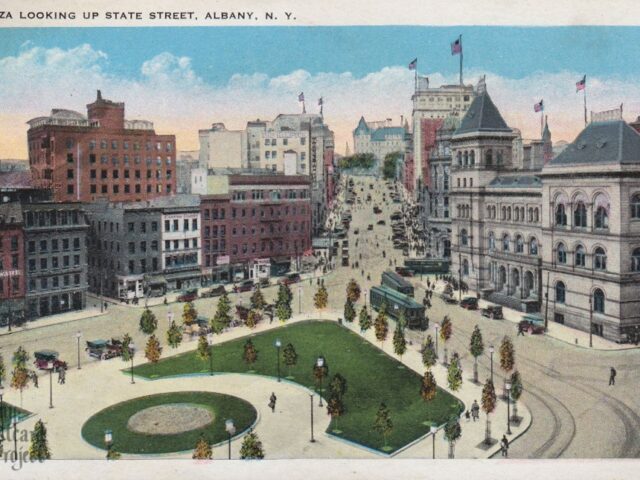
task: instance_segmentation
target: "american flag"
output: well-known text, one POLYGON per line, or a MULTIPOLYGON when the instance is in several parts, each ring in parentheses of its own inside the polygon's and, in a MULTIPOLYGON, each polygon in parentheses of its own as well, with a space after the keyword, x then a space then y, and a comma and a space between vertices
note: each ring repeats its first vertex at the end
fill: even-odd
POLYGON ((416 70, 417 66, 417 58, 415 59, 409 63, 408 68, 410 70, 416 70))
POLYGON ((541 99, 539 103, 534 104, 534 112, 540 112, 544 110, 543 100, 541 99))
POLYGON ((461 39, 459 38, 452 43, 451 44, 451 53, 452 55, 461 54, 462 52, 462 48, 461 39))
POLYGON ((304 92, 300 92, 298 96, 298 101, 300 102, 304 102, 305 100, 304 96, 304 92))
POLYGON ((583 78, 576 83, 576 92, 577 92, 586 88, 586 75, 584 75, 583 78))

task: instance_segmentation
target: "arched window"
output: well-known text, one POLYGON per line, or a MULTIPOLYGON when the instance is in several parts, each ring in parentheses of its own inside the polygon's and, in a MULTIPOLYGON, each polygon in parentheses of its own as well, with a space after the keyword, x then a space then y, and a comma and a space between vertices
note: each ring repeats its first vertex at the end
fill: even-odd
POLYGON ((463 262, 463 275, 468 276, 469 274, 469 263, 467 259, 464 259, 463 262))
POLYGON ((516 240, 516 253, 524 253, 524 243, 523 239, 521 235, 517 235, 516 240))
POLYGON ((585 249, 582 245, 578 245, 575 250, 575 266, 584 267, 586 266, 586 256, 585 249))
POLYGON ((473 166, 475 163, 475 152, 472 150, 470 153, 469 161, 471 166, 473 166))
POLYGON ((490 251, 496 250, 495 249, 495 236, 493 232, 490 232, 488 238, 488 247, 490 251))
POLYGON ((604 292, 600 289, 595 289, 593 293, 593 312, 605 314, 605 299, 604 292))
POLYGON ((566 248, 564 244, 563 243, 559 243, 557 247, 557 262, 561 264, 566 264, 566 248))
POLYGON ((555 299, 556 303, 565 303, 566 293, 566 289, 565 285, 562 281, 558 281, 555 286, 555 299))
POLYGON ((506 207, 504 206, 502 206, 501 211, 501 218, 502 220, 506 220, 506 207))
POLYGON ((534 211, 534 222, 537 223, 539 222, 539 212, 538 208, 535 208, 534 211))
POLYGON ((528 221, 529 223, 533 222, 533 209, 534 208, 530 207, 528 209, 528 221))
POLYGON ((530 239, 529 244, 529 253, 532 255, 537 255, 538 253, 538 248, 537 239, 534 237, 530 239))
POLYGON ((464 161, 463 160, 464 166, 468 166, 469 160, 469 158, 468 151, 465 151, 463 155, 464 161))
POLYGON ((503 163, 503 151, 501 150, 500 149, 497 153, 497 165, 502 165, 503 163))
POLYGON ((567 224, 567 218, 564 204, 559 204, 557 205, 556 206, 555 215, 556 225, 561 226, 566 226, 567 224))
POLYGON ((491 206, 487 206, 487 214, 486 212, 487 218, 491 218, 491 206))
POLYGON ((583 227, 581 228, 587 227, 587 212, 585 204, 582 202, 578 202, 574 209, 574 226, 577 227, 583 227))
POLYGON ((511 221, 511 207, 507 207, 507 220, 511 221))
POLYGON ((514 212, 514 219, 515 221, 519 221, 519 208, 517 207, 515 207, 514 212))
POLYGON ((602 229, 606 229, 609 227, 608 218, 608 214, 607 210, 604 206, 600 206, 596 208, 594 224, 595 228, 602 229))
POLYGON ((509 243, 510 243, 508 234, 504 234, 503 238, 502 239, 502 243, 503 251, 509 251, 509 243))
POLYGON ((640 219, 640 194, 634 194, 631 200, 631 218, 638 219, 640 219))
POLYGON ((520 207, 520 218, 523 223, 525 220, 525 209, 524 207, 520 207))
POLYGON ((603 248, 597 247, 594 252, 594 269, 599 270, 606 270, 607 266, 607 259, 606 254, 603 248))
POLYGON ((493 163, 493 153, 492 149, 488 149, 485 154, 485 163, 487 166, 491 166, 493 163))
POLYGON ((463 229, 460 234, 460 237, 461 245, 466 246, 468 245, 468 237, 467 230, 465 229, 463 229))
POLYGON ((462 154, 459 150, 457 153, 457 162, 459 166, 462 166, 462 154))
POLYGON ((640 271, 640 248, 635 248, 632 253, 632 268, 631 266, 632 271, 636 271, 636 272, 640 271))

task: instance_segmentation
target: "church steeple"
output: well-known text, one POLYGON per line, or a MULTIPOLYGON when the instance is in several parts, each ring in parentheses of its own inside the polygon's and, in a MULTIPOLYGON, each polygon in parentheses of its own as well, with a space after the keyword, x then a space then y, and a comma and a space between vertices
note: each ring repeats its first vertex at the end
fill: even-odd
POLYGON ((545 123, 542 135, 543 151, 543 161, 546 165, 553 157, 553 149, 551 137, 551 133, 548 124, 548 119, 545 115, 545 123))

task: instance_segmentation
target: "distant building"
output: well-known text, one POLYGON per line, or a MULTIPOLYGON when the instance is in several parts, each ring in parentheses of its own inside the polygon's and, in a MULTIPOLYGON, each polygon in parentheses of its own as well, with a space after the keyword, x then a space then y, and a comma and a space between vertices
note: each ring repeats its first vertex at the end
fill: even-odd
POLYGON ((390 120, 382 121, 367 122, 362 116, 357 127, 353 132, 354 150, 356 154, 373 154, 381 164, 387 154, 397 152, 405 153, 405 137, 406 131, 403 125, 394 126, 390 120))
POLYGON ((23 217, 20 202, 8 202, 0 204, 0 325, 5 326, 11 323, 16 323, 25 317, 25 263, 23 217))
POLYGON ((144 120, 125 120, 125 104, 104 99, 98 90, 96 101, 87 105, 87 116, 71 110, 53 109, 50 115, 29 120, 28 140, 29 162, 36 186, 52 189, 54 200, 63 202, 76 201, 90 202, 100 198, 106 198, 111 201, 134 201, 176 193, 175 158, 176 144, 174 135, 159 135, 155 133, 152 122, 144 120))
POLYGON ((214 123, 210 129, 204 130, 199 130, 200 151, 199 158, 200 165, 204 168, 243 168, 249 166, 247 151, 247 132, 242 130, 235 131, 226 129, 224 123, 214 123))
POLYGON ((198 151, 194 151, 190 152, 179 152, 176 161, 177 183, 177 193, 182 194, 188 194, 195 193, 191 191, 192 185, 192 173, 193 171, 201 168, 198 151))
POLYGON ((27 160, 7 159, 0 159, 0 172, 25 171, 29 170, 29 163, 27 160))

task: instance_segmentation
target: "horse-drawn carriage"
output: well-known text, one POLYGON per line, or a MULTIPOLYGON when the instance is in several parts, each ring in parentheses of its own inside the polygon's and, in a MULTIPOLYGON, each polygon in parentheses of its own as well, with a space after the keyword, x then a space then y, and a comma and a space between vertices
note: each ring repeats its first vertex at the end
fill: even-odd
POLYGON ((35 358, 34 363, 35 367, 40 370, 48 370, 53 369, 55 372, 61 369, 66 370, 67 368, 67 363, 59 359, 59 353, 55 351, 51 350, 41 350, 34 353, 35 358))

